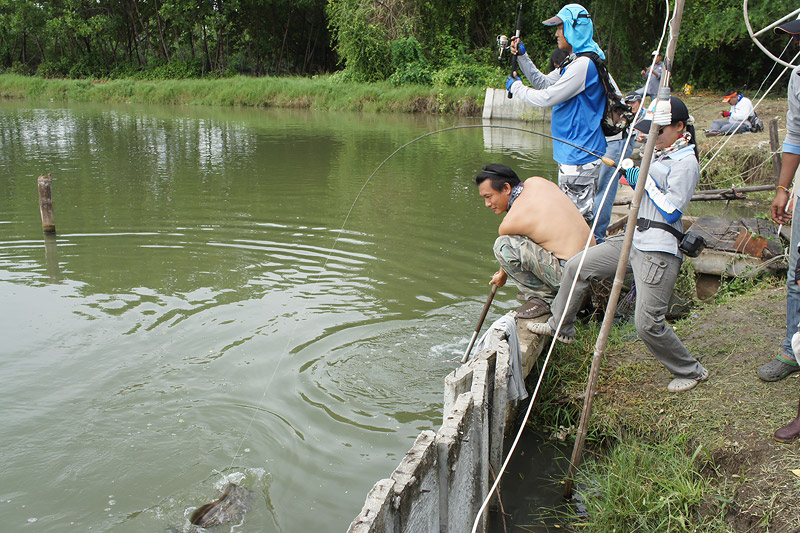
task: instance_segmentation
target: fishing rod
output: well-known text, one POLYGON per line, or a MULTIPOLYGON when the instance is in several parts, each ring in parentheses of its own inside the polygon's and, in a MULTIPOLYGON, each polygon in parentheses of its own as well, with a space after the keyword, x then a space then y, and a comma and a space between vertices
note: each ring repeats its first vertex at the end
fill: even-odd
MULTIPOLYGON (((512 41, 518 43, 520 38, 521 32, 521 28, 522 14, 523 4, 521 0, 520 1, 517 16, 516 25, 515 36, 512 41)), ((518 63, 517 54, 512 52, 511 61, 511 76, 514 77, 517 75, 516 72, 518 68, 518 63)), ((512 100, 513 95, 509 89, 507 92, 507 98, 512 100)))

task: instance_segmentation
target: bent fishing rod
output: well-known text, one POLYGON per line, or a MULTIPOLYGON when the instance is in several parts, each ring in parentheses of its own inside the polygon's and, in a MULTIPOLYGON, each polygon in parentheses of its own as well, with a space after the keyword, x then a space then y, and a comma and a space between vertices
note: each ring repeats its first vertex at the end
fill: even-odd
POLYGON ((399 152, 414 143, 430 136, 452 130, 481 128, 500 129, 519 131, 541 136, 567 145, 582 151, 599 159, 605 164, 615 169, 617 163, 611 158, 565 140, 545 133, 518 127, 499 125, 475 125, 465 125, 453 126, 426 133, 404 144, 398 148, 383 160, 369 176, 360 190, 355 200, 348 213, 348 217, 366 187, 374 176, 383 166, 387 162, 399 152))

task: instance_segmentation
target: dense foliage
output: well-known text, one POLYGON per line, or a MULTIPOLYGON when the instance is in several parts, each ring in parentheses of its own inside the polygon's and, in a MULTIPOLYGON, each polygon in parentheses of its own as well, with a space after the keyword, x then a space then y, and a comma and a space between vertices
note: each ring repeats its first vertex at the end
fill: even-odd
MULTIPOLYGON (((508 55, 498 64, 497 33, 513 34, 518 0, 203 0, 0 0, 0 71, 54 77, 117 78, 121 77, 172 78, 233 75, 308 75, 336 72, 336 76, 356 81, 388 80, 397 85, 410 84, 449 86, 499 84, 508 69, 508 55)), ((698 86, 756 88, 773 65, 747 36, 741 4, 727 0, 687 0, 675 67, 673 88, 688 82, 698 86)), ((628 87, 641 83, 639 75, 661 33, 666 13, 665 1, 588 0, 583 3, 593 15, 597 40, 607 53, 610 69, 620 83, 628 87)), ((555 45, 553 30, 540 22, 556 13, 563 2, 535 0, 523 2, 522 36, 534 61, 547 70, 548 58, 555 45)), ((764 0, 751 7, 750 18, 757 29, 795 9, 791 0, 764 0)), ((784 43, 768 35, 773 51, 780 52, 784 43)))

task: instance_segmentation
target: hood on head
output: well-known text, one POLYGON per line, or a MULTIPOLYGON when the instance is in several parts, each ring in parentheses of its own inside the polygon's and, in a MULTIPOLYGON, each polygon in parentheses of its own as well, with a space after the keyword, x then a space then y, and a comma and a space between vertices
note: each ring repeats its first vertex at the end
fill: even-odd
MULTIPOLYGON (((598 54, 601 59, 605 60, 605 55, 600 47, 593 39, 593 23, 587 10, 579 4, 566 4, 555 16, 563 22, 563 29, 564 37, 568 43, 572 46, 573 53, 594 52, 598 54)), ((554 19, 549 19, 547 22, 554 19)))

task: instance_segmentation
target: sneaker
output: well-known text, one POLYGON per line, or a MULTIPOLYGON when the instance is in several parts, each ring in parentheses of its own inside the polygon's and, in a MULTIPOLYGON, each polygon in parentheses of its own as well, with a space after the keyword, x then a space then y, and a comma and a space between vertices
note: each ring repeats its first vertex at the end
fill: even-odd
POLYGON ((793 373, 800 371, 800 367, 797 363, 791 364, 784 361, 783 359, 775 358, 762 366, 758 369, 757 374, 762 381, 771 382, 779 381, 793 373))
POLYGON ((672 380, 668 386, 668 392, 684 392, 693 389, 699 383, 707 380, 709 376, 709 373, 707 369, 703 368, 700 376, 695 378, 685 378, 677 377, 672 380))
MULTIPOLYGON (((547 322, 531 322, 527 324, 528 330, 535 334, 540 335, 548 336, 552 337, 554 332, 547 322)), ((556 339, 561 342, 566 344, 570 344, 574 341, 574 337, 565 335, 560 333, 556 339)))

